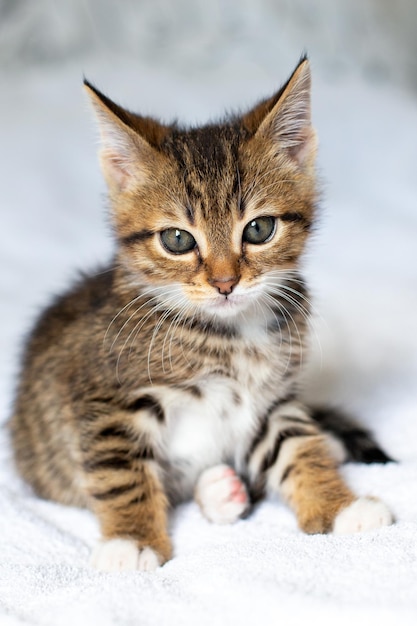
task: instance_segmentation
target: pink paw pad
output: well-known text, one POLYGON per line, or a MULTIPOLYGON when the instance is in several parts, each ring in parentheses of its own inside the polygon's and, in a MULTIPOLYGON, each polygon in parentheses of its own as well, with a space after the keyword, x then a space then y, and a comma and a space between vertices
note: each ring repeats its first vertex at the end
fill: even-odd
POLYGON ((205 470, 201 475, 198 481, 195 492, 195 498, 206 518, 213 522, 222 524, 235 522, 245 511, 249 503, 248 495, 244 484, 240 479, 232 468, 226 465, 218 465, 205 470))
POLYGON ((243 483, 232 470, 227 474, 230 476, 229 485, 230 492, 229 495, 229 499, 234 500, 240 502, 247 502, 247 495, 245 486, 243 483))

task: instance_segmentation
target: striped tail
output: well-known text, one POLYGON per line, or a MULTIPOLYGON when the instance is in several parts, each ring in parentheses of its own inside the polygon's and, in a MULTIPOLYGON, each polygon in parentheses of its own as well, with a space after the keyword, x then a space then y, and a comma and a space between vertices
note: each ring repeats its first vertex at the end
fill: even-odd
POLYGON ((338 409, 327 407, 318 407, 311 410, 311 417, 319 424, 321 429, 325 432, 329 432, 339 440, 343 445, 348 455, 348 460, 367 464, 376 463, 383 463, 394 462, 395 460, 388 456, 375 440, 371 432, 350 416, 338 409))

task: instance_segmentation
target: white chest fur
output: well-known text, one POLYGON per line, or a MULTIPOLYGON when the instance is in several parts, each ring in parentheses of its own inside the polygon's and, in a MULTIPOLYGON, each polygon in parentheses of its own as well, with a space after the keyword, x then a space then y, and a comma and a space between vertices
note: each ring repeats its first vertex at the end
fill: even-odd
POLYGON ((164 405, 166 420, 164 443, 167 457, 174 468, 184 468, 183 489, 190 490, 203 469, 221 462, 239 463, 255 426, 255 414, 250 394, 235 381, 224 377, 212 377, 199 384, 200 397, 191 397, 183 391, 170 390, 165 394, 164 405))
POLYGON ((225 374, 210 372, 198 376, 186 386, 160 386, 141 391, 154 396, 162 406, 164 414, 164 424, 156 423, 155 419, 140 419, 141 432, 145 430, 158 449, 166 464, 168 477, 176 497, 186 498, 191 496, 196 482, 202 471, 209 467, 222 463, 231 463, 239 470, 260 418, 275 399, 280 385, 282 356, 279 349, 265 332, 260 331, 252 326, 243 333, 245 340, 238 340, 234 346, 232 359, 225 374))

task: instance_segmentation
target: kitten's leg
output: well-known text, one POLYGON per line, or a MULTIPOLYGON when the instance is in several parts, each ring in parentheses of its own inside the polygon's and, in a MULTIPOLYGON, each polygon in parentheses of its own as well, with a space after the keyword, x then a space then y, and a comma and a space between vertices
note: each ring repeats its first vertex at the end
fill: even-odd
POLYGON ((157 467, 152 458, 152 451, 149 445, 145 446, 139 444, 137 437, 122 426, 127 420, 117 419, 108 420, 113 416, 106 416, 85 425, 83 436, 83 459, 84 481, 90 503, 90 507, 99 519, 103 539, 93 553, 92 565, 98 569, 107 571, 116 570, 153 570, 171 557, 172 552, 170 540, 167 533, 167 516, 168 502, 157 474, 157 467))
POLYGON ((245 486, 234 470, 228 465, 221 464, 206 469, 200 476, 195 489, 195 499, 199 505, 202 512, 208 520, 220 524, 233 523, 244 514, 248 507, 249 503, 247 491, 245 486))
POLYGON ((124 470, 123 477, 120 472, 107 480, 103 480, 98 476, 89 481, 89 490, 93 501, 92 508, 100 522, 103 539, 92 555, 92 565, 98 569, 107 571, 118 570, 154 570, 172 556, 171 543, 167 533, 167 500, 159 482, 151 469, 144 462, 141 468, 138 463, 129 476, 124 470))
POLYGON ((392 523, 392 516, 384 503, 372 498, 357 498, 348 487, 338 471, 338 465, 343 457, 333 441, 327 438, 310 418, 306 409, 300 403, 288 402, 275 407, 267 418, 246 457, 255 500, 256 492, 273 491, 279 493, 295 511, 300 528, 308 533, 320 533, 334 531, 338 533, 345 533, 376 528, 392 523))

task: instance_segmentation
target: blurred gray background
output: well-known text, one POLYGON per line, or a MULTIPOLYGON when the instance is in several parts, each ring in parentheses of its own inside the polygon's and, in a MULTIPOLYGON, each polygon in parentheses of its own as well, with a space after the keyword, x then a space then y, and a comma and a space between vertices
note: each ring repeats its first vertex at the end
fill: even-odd
POLYGON ((37 312, 52 295, 61 291, 79 269, 94 268, 110 256, 112 245, 106 220, 105 187, 97 164, 95 124, 82 89, 83 74, 122 105, 169 120, 175 118, 191 123, 222 115, 225 109, 244 108, 273 92, 288 77, 303 51, 309 51, 313 75, 313 118, 320 137, 319 167, 324 190, 319 231, 304 262, 318 312, 312 336, 313 363, 310 381, 311 391, 358 406, 364 414, 368 402, 389 413, 388 395, 392 403, 407 396, 415 414, 417 356, 417 1, 409 0, 0 0, 0 414, 7 415, 16 363, 22 339, 37 312))
POLYGON ((39 65, 63 65, 70 60, 81 62, 91 56, 99 54, 104 62, 123 62, 124 58, 139 58, 151 66, 166 65, 172 70, 184 73, 204 73, 223 67, 259 66, 263 71, 277 71, 277 65, 290 66, 302 49, 306 48, 324 73, 335 77, 348 72, 358 72, 372 80, 388 80, 417 89, 417 2, 411 0, 140 0, 0 0, 0 63, 6 67, 24 69, 39 65))

